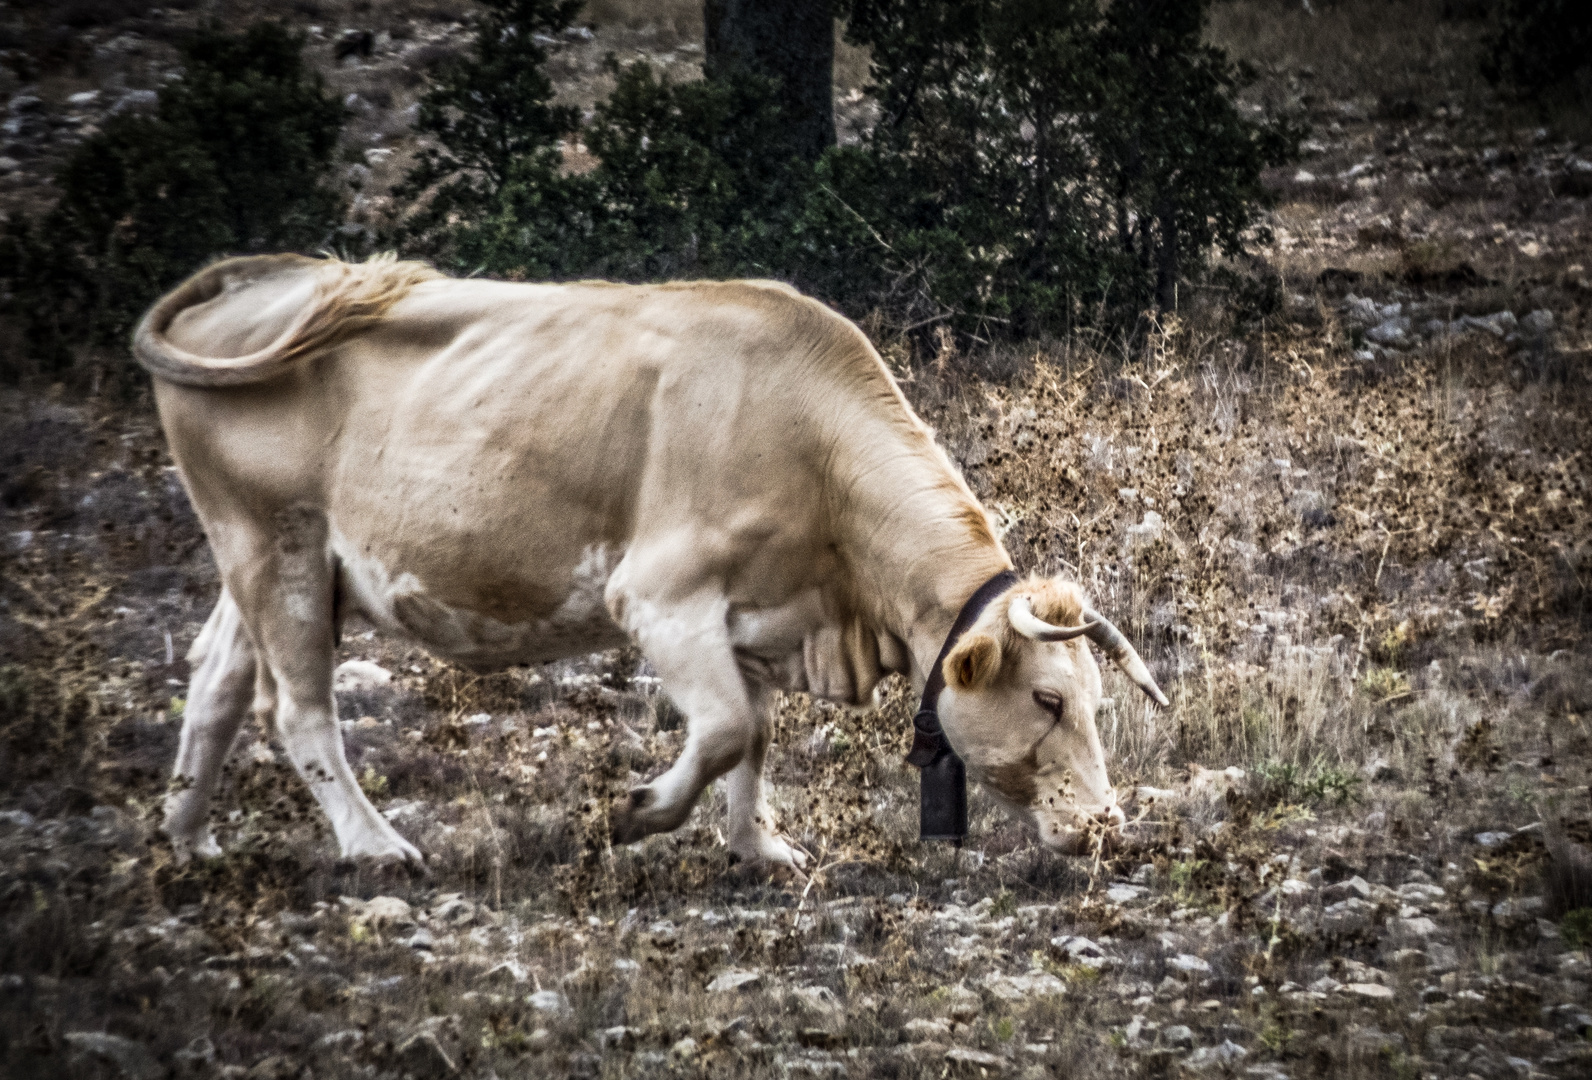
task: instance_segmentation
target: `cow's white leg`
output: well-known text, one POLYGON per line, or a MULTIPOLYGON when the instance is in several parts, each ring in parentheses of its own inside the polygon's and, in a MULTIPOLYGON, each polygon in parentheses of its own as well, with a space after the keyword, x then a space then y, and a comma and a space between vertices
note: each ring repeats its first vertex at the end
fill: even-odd
POLYGON ((762 775, 770 733, 769 717, 771 704, 768 693, 764 692, 755 697, 758 724, 743 759, 726 775, 728 845, 732 854, 752 866, 767 868, 776 876, 788 876, 806 866, 806 855, 779 835, 774 816, 766 800, 762 775))
POLYGON ((306 510, 283 513, 275 523, 274 548, 250 576, 250 602, 243 605, 253 611, 256 640, 274 686, 276 727, 288 756, 330 820, 345 858, 369 857, 382 861, 422 861, 418 850, 400 836, 364 795, 346 759, 333 696, 333 569, 326 540, 327 524, 320 513, 306 510))
POLYGON ((256 659, 238 608, 229 593, 224 589, 189 657, 198 663, 192 674, 172 782, 174 787, 165 800, 163 830, 172 842, 178 861, 185 861, 192 855, 211 856, 221 853, 209 826, 209 808, 226 758, 248 709, 255 684, 256 659))

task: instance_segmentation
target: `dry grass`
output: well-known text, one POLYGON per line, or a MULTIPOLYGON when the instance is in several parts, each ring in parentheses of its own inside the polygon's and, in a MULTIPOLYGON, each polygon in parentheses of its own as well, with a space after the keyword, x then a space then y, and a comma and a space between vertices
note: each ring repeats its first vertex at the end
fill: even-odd
MULTIPOLYGON (((1235 3, 1215 6, 1213 36, 1266 69, 1261 93, 1295 95, 1317 124, 1307 182, 1279 176, 1278 239, 1238 269, 1279 273, 1286 304, 1262 318, 1236 319, 1234 294, 1202 289, 1142 347, 1089 336, 914 358, 911 342, 880 342, 907 391, 999 522, 1021 568, 1074 574, 1143 650, 1174 703, 1159 713, 1113 671, 1099 723, 1118 787, 1229 786, 1182 802, 1136 800, 1141 835, 1113 860, 1054 859, 976 789, 967 851, 915 844, 916 778, 903 764, 911 689, 891 680, 878 713, 783 699, 770 766, 774 809, 824 869, 804 896, 740 880, 721 846, 722 794, 711 792, 681 831, 618 850, 606 843, 608 800, 674 759, 684 735, 640 682, 633 650, 482 679, 350 627, 341 658, 372 658, 398 674, 390 687, 341 699, 350 758, 366 789, 432 857, 428 879, 393 877, 336 861, 326 826, 267 732, 244 733, 218 811, 226 857, 178 870, 154 833, 188 673, 181 657, 215 591, 214 571, 144 405, 26 393, 0 400, 0 811, 0 1075, 56 1075, 105 1065, 73 1054, 66 1033, 101 1029, 133 1040, 180 1074, 399 1078, 424 1068, 399 1048, 429 1029, 466 1077, 803 1074, 938 1078, 980 1068, 945 1059, 946 1046, 995 1055, 1009 1075, 1164 1076, 1189 1053, 1130 1033, 1134 1018, 1188 1026, 1198 1047, 1235 1041, 1255 1064, 1303 1077, 1505 1076, 1526 1058, 1537 1075, 1585 1076, 1586 1044, 1563 1026, 1587 991, 1553 921, 1495 915, 1499 902, 1544 896, 1546 917, 1585 903, 1592 684, 1587 658, 1589 386, 1586 201, 1551 188, 1568 149, 1538 142, 1488 107, 1435 111, 1477 90, 1463 65, 1475 24, 1441 22, 1437 5, 1235 3), (1321 894, 1287 907, 1267 890, 1312 871, 1389 888, 1430 878, 1448 891, 1431 914, 1455 954, 1446 975, 1378 930, 1326 926, 1321 894), (1360 358, 1339 306, 1346 289, 1447 314, 1553 309, 1557 331, 1539 348, 1478 334, 1360 358), (361 914, 360 901, 382 893, 411 901, 439 942, 430 953, 361 914), (988 979, 1037 973, 1061 980, 1062 996, 997 997, 988 979), (1386 1002, 1294 990, 1326 977, 1390 987, 1386 1002), (1095 973, 1055 943, 1082 932, 1120 963, 1095 973), (1557 828, 1482 851, 1470 837, 1544 820, 1557 828), (725 969, 757 969, 765 982, 737 995, 705 991, 725 969), (1102 887, 1137 871, 1150 892, 1129 904, 1107 901, 1102 887), (213 1066, 177 1065, 175 1053, 203 1035, 217 1051, 213 1066), (1181 952, 1212 965, 1196 980, 1168 965, 1181 952), (568 1011, 533 1007, 534 989, 563 992, 568 1011), (455 925, 440 914, 456 892, 473 907, 455 925), (486 972, 506 958, 522 965, 525 983, 486 972), (1233 785, 1204 769, 1247 768, 1233 785)), ((595 59, 612 46, 690 67, 698 5, 611 2, 590 9, 603 30, 554 58, 570 100, 596 95, 595 59)), ((444 5, 315 3, 291 8, 304 23, 390 26, 428 41, 458 16, 444 5)), ((412 101, 393 56, 330 73, 335 86, 412 101)), ((864 57, 840 55, 841 84, 862 79, 864 57)), ((1392 925, 1403 903, 1380 893, 1377 919, 1392 925)))

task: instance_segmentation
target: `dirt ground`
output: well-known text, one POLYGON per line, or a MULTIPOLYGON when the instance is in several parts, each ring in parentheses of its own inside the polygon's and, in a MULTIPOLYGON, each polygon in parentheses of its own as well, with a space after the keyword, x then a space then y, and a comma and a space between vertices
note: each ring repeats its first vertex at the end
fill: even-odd
MULTIPOLYGON (((1592 145, 1574 117, 1542 118, 1500 100, 1473 74, 1478 24, 1441 18, 1441 3, 1279 5, 1217 4, 1211 36, 1260 69, 1250 98, 1299 109, 1313 125, 1303 160, 1273 176, 1272 236, 1239 268, 1275 293, 1232 278, 1195 291, 1140 349, 1087 335, 980 350, 878 341, 887 361, 989 510, 1021 569, 1073 574, 1136 642, 1173 702, 1158 712, 1113 671, 1099 727, 1136 830, 1111 859, 1057 858, 975 791, 966 848, 918 844, 908 687, 891 682, 875 712, 784 699, 770 768, 774 809, 819 867, 804 891, 743 880, 722 847, 722 795, 713 793, 679 832, 616 850, 605 841, 608 801, 674 759, 684 732, 634 651, 475 677, 355 625, 343 634, 344 673, 337 695, 350 759, 376 805, 429 856, 424 877, 346 863, 270 731, 240 737, 215 816, 225 855, 180 868, 158 834, 158 811, 181 727, 190 645, 218 592, 215 570, 139 384, 106 356, 103 378, 4 391, 0 420, 0 1075, 93 1078, 950 1076, 1575 1077, 1592 1073, 1592 775, 1588 479, 1592 432, 1592 145)), ((358 226, 414 147, 404 118, 434 57, 463 40, 456 13, 435 5, 315 3, 284 7, 339 92, 358 96, 345 154, 358 226), (334 59, 345 28, 374 30, 372 55, 334 59)), ((38 97, 33 151, 0 179, 7 208, 47 201, 47 170, 103 109, 162 77, 170 33, 210 8, 105 6, 106 21, 75 31, 66 62, 1 91, 38 97)), ((696 6, 611 3, 554 58, 570 100, 595 100, 603 51, 649 55, 689 72, 696 6)), ((843 56, 842 118, 866 124, 865 60, 843 56)), ((5 12, 18 48, 42 49, 47 22, 33 7, 5 12)))

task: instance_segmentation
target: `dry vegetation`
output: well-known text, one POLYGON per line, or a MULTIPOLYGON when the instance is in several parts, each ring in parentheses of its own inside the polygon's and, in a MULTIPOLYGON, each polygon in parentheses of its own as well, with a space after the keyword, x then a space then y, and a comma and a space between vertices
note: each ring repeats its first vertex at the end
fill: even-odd
MULTIPOLYGON (((1219 5, 1213 36, 1262 68, 1255 93, 1305 109, 1315 128, 1304 161, 1278 175, 1273 237, 1242 270, 1276 282, 1282 303, 1269 309, 1234 283, 1199 291, 1139 349, 1087 336, 991 349, 881 341, 887 359, 989 508, 1021 568, 1075 574, 1140 644, 1174 703, 1157 714, 1112 673, 1100 724, 1120 790, 1135 792, 1136 840, 1111 861, 1056 859, 975 793, 972 844, 963 852, 917 845, 906 687, 893 683, 878 714, 784 700, 772 764, 775 808, 822 868, 798 896, 738 879, 719 838, 720 806, 705 804, 679 833, 620 850, 604 843, 607 799, 673 758, 684 734, 633 652, 477 678, 354 628, 339 658, 377 661, 394 679, 339 690, 350 756, 377 805, 433 857, 427 878, 392 877, 335 860, 328 833, 269 732, 246 731, 233 757, 221 819, 225 857, 178 869, 154 831, 186 693, 184 653, 216 593, 215 573, 144 402, 44 389, 8 394, 0 408, 0 1073, 20 1076, 221 1077, 942 1075, 1585 1076, 1592 1065, 1587 941, 1589 818, 1589 402, 1592 150, 1498 105, 1472 73, 1477 24, 1439 19, 1440 3, 1219 5)), ((403 120, 430 50, 457 47, 451 7, 302 3, 282 13, 323 30, 315 55, 338 87, 370 104, 348 134, 351 173, 371 196, 410 147, 403 120), (371 59, 332 60, 344 26, 387 33, 371 59)), ((569 94, 592 100, 596 59, 611 47, 694 63, 695 3, 593 5, 598 32, 561 52, 569 94)), ((68 93, 159 78, 157 19, 125 13, 73 39, 89 59, 38 79, 53 117, 68 93), (131 24, 145 44, 100 55, 131 24)), ((10 204, 37 198, 54 142, 0 183, 10 204)), ((241 8, 176 6, 160 20, 241 8)))

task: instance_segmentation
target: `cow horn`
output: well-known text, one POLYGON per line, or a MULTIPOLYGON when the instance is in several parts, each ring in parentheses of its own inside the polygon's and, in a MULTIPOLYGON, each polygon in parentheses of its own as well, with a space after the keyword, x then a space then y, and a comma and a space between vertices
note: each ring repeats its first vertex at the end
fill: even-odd
POLYGON ((1082 612, 1085 623, 1090 626, 1088 637, 1098 646, 1150 697, 1161 706, 1168 706, 1169 700, 1159 688, 1142 659, 1125 637, 1110 621, 1096 611, 1087 608, 1082 612))
POLYGON ((1072 627, 1059 627, 1040 619, 1033 613, 1030 599, 1024 595, 1012 600, 1008 608, 1008 617, 1014 629, 1023 636, 1033 640, 1046 642, 1065 641, 1089 634, 1097 628, 1086 620, 1084 625, 1072 627))

